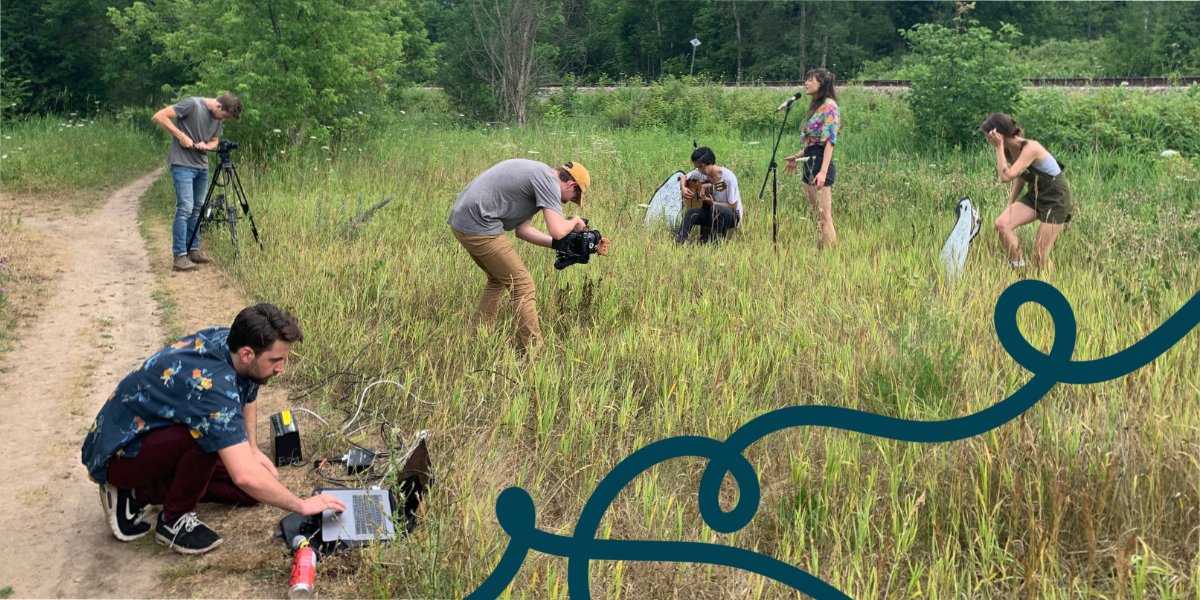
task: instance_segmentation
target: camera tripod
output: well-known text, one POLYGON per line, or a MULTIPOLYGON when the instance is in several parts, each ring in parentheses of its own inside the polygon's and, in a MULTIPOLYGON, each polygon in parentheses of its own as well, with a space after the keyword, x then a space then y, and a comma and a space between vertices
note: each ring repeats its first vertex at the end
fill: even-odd
POLYGON ((255 223, 244 191, 231 158, 231 152, 233 148, 229 148, 226 141, 221 141, 218 148, 219 164, 213 175, 200 211, 200 215, 196 229, 189 238, 186 248, 192 248, 201 227, 216 223, 228 223, 235 259, 239 256, 237 224, 239 218, 237 209, 239 204, 249 224, 253 237, 262 249, 255 223), (235 198, 228 197, 226 188, 230 188, 235 198), (222 188, 222 192, 213 195, 218 187, 222 188))

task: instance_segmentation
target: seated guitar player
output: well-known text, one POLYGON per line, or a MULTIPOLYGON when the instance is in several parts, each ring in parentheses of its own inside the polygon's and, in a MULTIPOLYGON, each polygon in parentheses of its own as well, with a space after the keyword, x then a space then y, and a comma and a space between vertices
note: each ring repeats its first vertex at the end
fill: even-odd
POLYGON ((683 216, 676 238, 677 243, 682 244, 686 242, 692 227, 699 225, 701 243, 725 238, 729 232, 740 224, 742 217, 742 205, 736 176, 728 169, 716 165, 714 152, 709 147, 700 147, 694 151, 691 158, 695 169, 681 180, 681 191, 687 209, 683 216))

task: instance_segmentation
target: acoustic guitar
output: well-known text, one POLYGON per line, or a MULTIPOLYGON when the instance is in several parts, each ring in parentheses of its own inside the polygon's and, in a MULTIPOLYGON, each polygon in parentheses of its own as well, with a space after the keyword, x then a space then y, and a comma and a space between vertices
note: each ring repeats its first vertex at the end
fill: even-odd
POLYGON ((712 194, 713 191, 724 191, 727 185, 725 181, 719 181, 715 183, 695 180, 684 180, 684 184, 686 188, 692 190, 694 194, 693 198, 683 198, 684 208, 685 211, 693 208, 701 208, 714 202, 712 194))

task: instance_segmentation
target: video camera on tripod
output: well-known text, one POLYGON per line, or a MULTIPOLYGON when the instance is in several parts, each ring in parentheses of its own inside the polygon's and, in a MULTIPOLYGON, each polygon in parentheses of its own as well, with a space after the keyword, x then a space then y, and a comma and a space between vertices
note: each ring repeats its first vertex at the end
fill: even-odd
POLYGON ((217 151, 219 156, 223 160, 230 159, 230 155, 231 151, 240 149, 240 143, 227 140, 219 140, 217 151))
POLYGON ((254 220, 248 202, 232 159, 232 151, 240 149, 240 143, 227 140, 220 140, 217 148, 218 166, 214 171, 203 203, 200 209, 200 219, 196 229, 188 241, 188 249, 194 245, 201 226, 216 223, 228 223, 235 259, 239 253, 237 232, 238 206, 242 208, 242 214, 247 218, 255 241, 262 247, 254 220), (223 191, 215 195, 216 187, 221 187, 223 191))

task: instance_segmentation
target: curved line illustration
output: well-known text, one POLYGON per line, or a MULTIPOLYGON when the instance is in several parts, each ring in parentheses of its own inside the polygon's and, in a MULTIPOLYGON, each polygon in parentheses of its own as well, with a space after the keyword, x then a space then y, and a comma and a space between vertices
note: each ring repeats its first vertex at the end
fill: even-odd
POLYGON ((1039 280, 1023 280, 1009 286, 997 300, 993 316, 999 341, 1013 360, 1035 375, 1009 397, 972 415, 940 421, 917 421, 893 418, 846 408, 816 405, 796 406, 774 410, 749 421, 723 441, 697 436, 678 436, 657 441, 624 458, 601 480, 581 511, 572 537, 560 536, 536 529, 536 506, 526 490, 512 486, 501 493, 496 502, 497 519, 511 539, 498 566, 466 600, 491 600, 500 596, 518 572, 530 549, 568 559, 567 591, 573 599, 590 600, 589 569, 591 559, 702 563, 733 567, 770 578, 817 599, 850 599, 846 594, 802 569, 767 556, 735 547, 697 542, 595 539, 596 530, 613 500, 634 478, 663 461, 691 456, 709 459, 699 486, 699 509, 704 522, 715 531, 729 534, 747 526, 756 513, 762 495, 756 471, 742 453, 753 443, 775 432, 798 426, 821 426, 896 440, 926 443, 949 442, 976 436, 1006 424, 1037 404, 1057 383, 1092 384, 1119 378, 1148 364, 1176 344, 1200 322, 1200 291, 1165 322, 1136 344, 1105 358, 1078 362, 1071 361, 1077 338, 1075 315, 1068 301, 1056 288, 1039 280), (1054 339, 1049 355, 1036 350, 1022 335, 1015 320, 1019 308, 1030 301, 1047 310, 1054 324, 1054 339), (727 513, 719 506, 719 490, 726 473, 732 474, 740 490, 737 504, 727 513))

